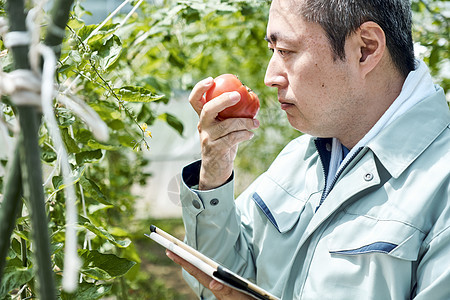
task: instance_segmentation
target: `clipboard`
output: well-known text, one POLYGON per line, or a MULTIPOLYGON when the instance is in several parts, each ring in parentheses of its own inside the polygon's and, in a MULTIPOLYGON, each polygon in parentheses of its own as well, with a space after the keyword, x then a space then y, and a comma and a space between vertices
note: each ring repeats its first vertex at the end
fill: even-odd
POLYGON ((235 273, 220 265, 209 258, 183 242, 179 240, 155 226, 151 224, 150 229, 150 234, 145 234, 145 235, 164 247, 181 257, 214 279, 224 284, 249 295, 256 299, 265 300, 281 300, 260 287, 235 273))

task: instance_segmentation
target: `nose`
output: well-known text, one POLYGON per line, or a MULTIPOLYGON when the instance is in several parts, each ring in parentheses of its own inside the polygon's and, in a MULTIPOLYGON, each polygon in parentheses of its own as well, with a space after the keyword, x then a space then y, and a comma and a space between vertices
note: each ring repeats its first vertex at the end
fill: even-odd
POLYGON ((281 64, 277 59, 275 53, 271 58, 267 67, 264 82, 266 86, 279 88, 285 86, 287 82, 286 76, 281 64))

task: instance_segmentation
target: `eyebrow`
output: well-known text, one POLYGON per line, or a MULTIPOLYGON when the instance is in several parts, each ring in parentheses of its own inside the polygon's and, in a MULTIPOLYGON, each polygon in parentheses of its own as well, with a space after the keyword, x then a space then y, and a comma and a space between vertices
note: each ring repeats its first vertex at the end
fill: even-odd
POLYGON ((274 44, 278 39, 279 34, 275 33, 271 33, 273 34, 270 34, 270 36, 266 35, 264 39, 269 43, 274 44))

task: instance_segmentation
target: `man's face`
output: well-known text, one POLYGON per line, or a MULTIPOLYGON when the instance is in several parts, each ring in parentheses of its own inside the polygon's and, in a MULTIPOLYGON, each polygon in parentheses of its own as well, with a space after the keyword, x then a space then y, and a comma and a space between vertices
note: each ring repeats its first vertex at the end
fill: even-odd
POLYGON ((274 52, 266 71, 265 85, 278 88, 278 97, 282 109, 285 110, 290 124, 299 131, 320 137, 339 137, 345 134, 355 122, 358 117, 357 110, 357 91, 354 87, 358 84, 355 64, 349 63, 349 57, 344 61, 337 59, 333 60, 333 53, 325 32, 319 24, 307 22, 300 16, 298 5, 302 5, 302 1, 273 0, 271 6, 267 30, 268 47, 274 52))

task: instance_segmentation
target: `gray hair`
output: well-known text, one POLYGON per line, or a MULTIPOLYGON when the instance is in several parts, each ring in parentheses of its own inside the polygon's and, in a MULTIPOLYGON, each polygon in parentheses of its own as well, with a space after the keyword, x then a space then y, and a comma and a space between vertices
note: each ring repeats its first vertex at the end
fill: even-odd
POLYGON ((412 22, 410 0, 305 0, 301 7, 301 13, 306 21, 317 23, 325 30, 336 58, 345 59, 345 51, 344 47, 346 38, 356 31, 363 22, 372 21, 378 24, 385 32, 387 48, 397 69, 406 77, 409 72, 415 69, 414 54, 413 44, 411 30, 412 22))

